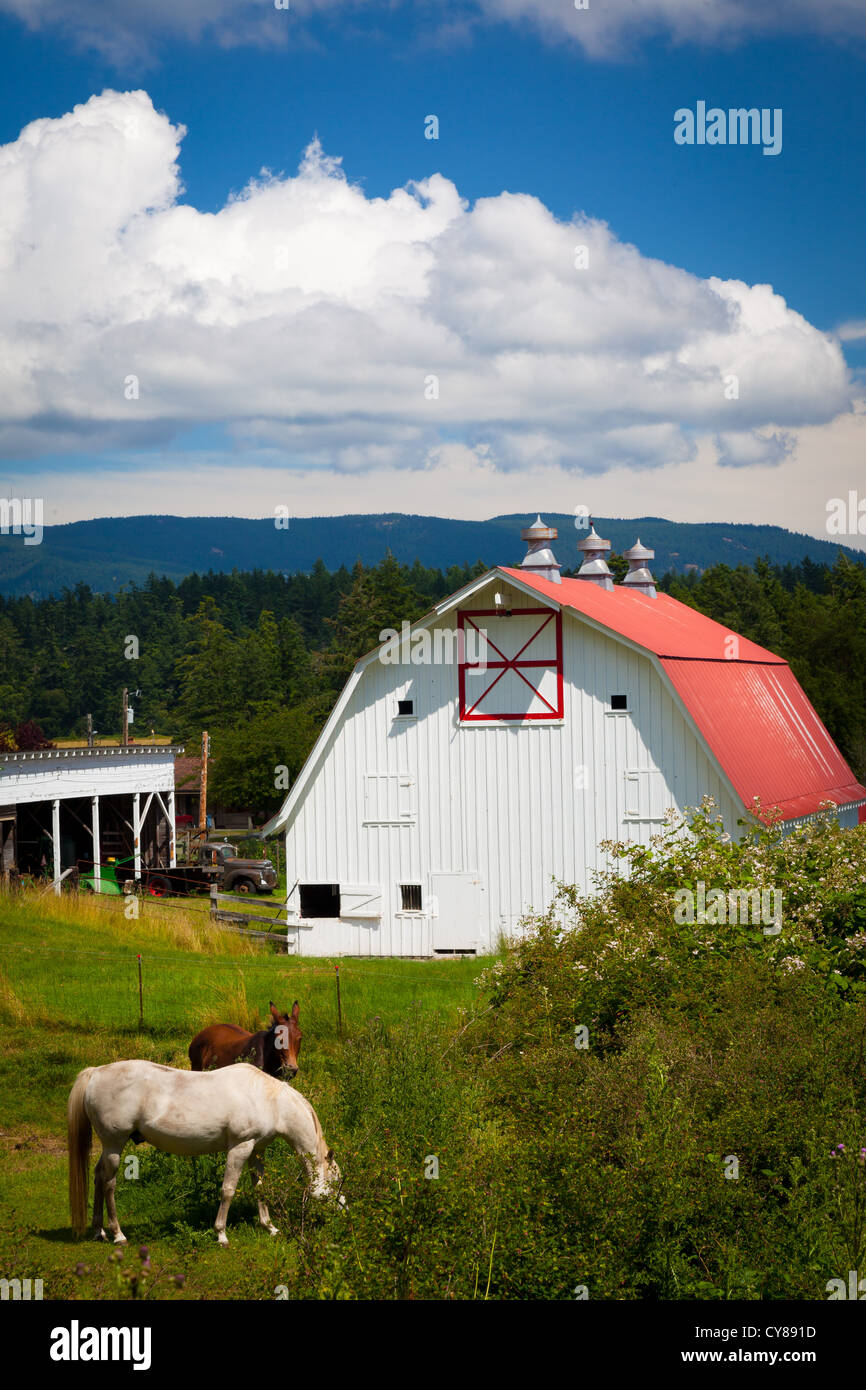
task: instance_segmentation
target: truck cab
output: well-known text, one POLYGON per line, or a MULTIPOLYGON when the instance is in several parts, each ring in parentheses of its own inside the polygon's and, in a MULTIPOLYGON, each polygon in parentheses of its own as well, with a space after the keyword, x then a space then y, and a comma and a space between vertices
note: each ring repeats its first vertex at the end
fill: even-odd
POLYGON ((217 870, 219 887, 227 892, 240 893, 272 893, 277 884, 277 876, 275 868, 269 859, 248 859, 238 857, 237 847, 231 843, 219 841, 207 841, 197 850, 197 862, 203 870, 217 870))

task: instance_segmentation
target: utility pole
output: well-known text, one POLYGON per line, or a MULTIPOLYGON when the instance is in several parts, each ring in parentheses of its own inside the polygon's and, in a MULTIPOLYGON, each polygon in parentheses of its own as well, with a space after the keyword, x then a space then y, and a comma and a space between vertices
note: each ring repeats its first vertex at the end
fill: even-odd
POLYGON ((206 816, 207 796, 207 766, 209 751, 209 736, 207 731, 202 732, 202 752, 199 811, 199 830, 206 831, 207 826, 206 816))
POLYGON ((128 688, 124 687, 123 690, 122 715, 122 735, 121 742, 122 746, 127 746, 128 742, 128 688))
POLYGON ((86 717, 87 723, 87 744, 88 748, 93 748, 94 744, 94 738, 92 714, 88 713, 86 717))

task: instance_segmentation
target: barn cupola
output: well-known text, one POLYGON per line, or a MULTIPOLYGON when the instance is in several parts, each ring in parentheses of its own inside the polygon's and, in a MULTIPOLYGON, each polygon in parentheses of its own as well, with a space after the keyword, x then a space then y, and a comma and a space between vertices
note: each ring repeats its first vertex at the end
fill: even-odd
POLYGON ((539 514, 532 526, 521 531, 521 538, 528 543, 528 548, 521 567, 532 574, 556 584, 561 583, 560 566, 556 561, 548 542, 557 538, 558 532, 556 528, 545 526, 539 514))
POLYGON ((584 539, 578 542, 578 549, 583 553, 583 560, 577 578, 591 582, 606 590, 613 590, 614 582, 605 557, 611 546, 611 542, 599 537, 590 518, 590 531, 584 539))
POLYGON ((629 562, 629 570, 623 581, 623 585, 635 592, 642 593, 649 597, 656 598, 656 589, 654 579, 647 565, 647 561, 653 560, 655 551, 643 546, 639 537, 635 544, 623 553, 623 557, 629 562))

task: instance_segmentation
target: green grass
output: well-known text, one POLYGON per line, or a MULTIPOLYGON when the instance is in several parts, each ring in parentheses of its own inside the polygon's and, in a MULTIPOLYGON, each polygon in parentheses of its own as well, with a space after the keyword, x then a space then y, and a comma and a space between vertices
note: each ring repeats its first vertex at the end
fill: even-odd
POLYGON ((271 1197, 294 1236, 271 1239, 259 1230, 246 1174, 229 1217, 230 1252, 217 1249, 212 1231, 223 1159, 181 1160, 130 1145, 141 1163, 137 1181, 118 1181, 118 1210, 131 1246, 121 1266, 111 1260, 111 1249, 76 1239, 70 1229, 66 1193, 65 1106, 74 1077, 81 1068, 135 1056, 188 1067, 186 1052, 191 1037, 210 1021, 234 1021, 253 1028, 266 1020, 269 999, 286 1008, 297 997, 304 1036, 296 1085, 315 1105, 328 1138, 342 1160, 350 1139, 338 1120, 342 1060, 355 1035, 421 1014, 441 1030, 443 1051, 477 995, 472 982, 480 970, 476 961, 298 960, 214 927, 206 919, 165 904, 144 902, 138 920, 126 920, 123 900, 0 896, 0 1084, 4 1098, 0 1150, 0 1275, 43 1278, 46 1298, 130 1296, 122 1271, 137 1267, 136 1245, 149 1246, 153 1271, 144 1279, 151 1297, 273 1297, 275 1285, 296 1276, 305 1219, 328 1223, 333 1213, 304 1218, 302 1170, 293 1154, 279 1140, 269 1151, 265 1169, 271 1197), (337 1029, 335 963, 340 965, 343 1039, 337 1029), (138 955, 142 964, 143 1027, 139 1025, 138 955), (172 1283, 175 1274, 186 1276, 182 1290, 172 1283), (77 1277, 79 1261, 90 1271, 77 1277))

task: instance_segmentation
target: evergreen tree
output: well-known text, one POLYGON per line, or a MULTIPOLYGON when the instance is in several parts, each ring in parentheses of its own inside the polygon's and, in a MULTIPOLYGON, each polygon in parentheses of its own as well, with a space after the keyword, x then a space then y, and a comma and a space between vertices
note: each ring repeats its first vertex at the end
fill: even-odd
POLYGON ((202 600, 195 615, 185 620, 187 653, 176 663, 180 685, 179 717, 185 729, 194 730, 230 723, 238 714, 243 686, 241 650, 222 624, 220 612, 210 598, 202 600))
POLYGON ((335 689, 344 683, 358 658, 376 648, 382 640, 380 634, 387 629, 400 631, 403 620, 412 622, 426 612, 429 604, 412 587, 407 578, 407 567, 400 565, 389 551, 374 569, 365 570, 359 559, 353 571, 351 590, 342 598, 336 617, 327 620, 334 637, 323 664, 323 675, 335 689))

